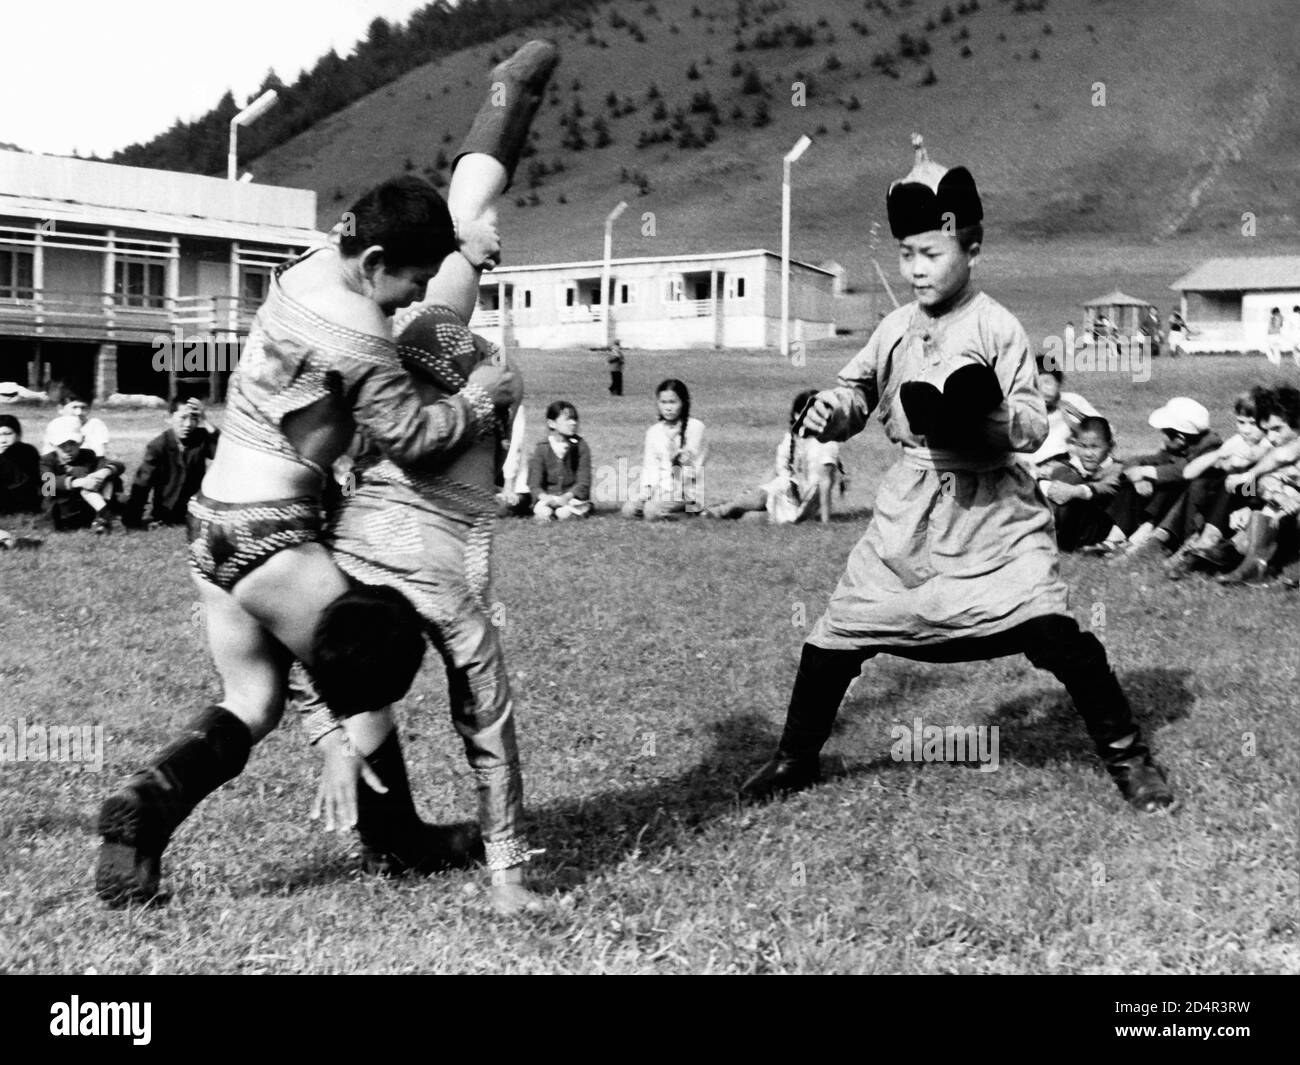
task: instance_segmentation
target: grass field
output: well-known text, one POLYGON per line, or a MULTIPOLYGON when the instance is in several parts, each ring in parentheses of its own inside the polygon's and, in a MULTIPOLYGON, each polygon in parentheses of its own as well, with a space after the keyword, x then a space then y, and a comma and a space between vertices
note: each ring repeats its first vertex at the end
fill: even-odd
MULTIPOLYGON (((1296 779, 1297 597, 1278 588, 1226 591, 1209 581, 1164 582, 1156 564, 1063 559, 1076 617, 1102 637, 1183 803, 1176 815, 1143 819, 1130 812, 1100 768, 1062 689, 1020 659, 945 668, 877 658, 849 696, 826 754, 831 782, 781 805, 741 810, 732 798, 741 779, 767 756, 779 730, 803 634, 820 612, 867 518, 874 487, 893 456, 875 425, 844 449, 854 484, 831 526, 772 529, 749 522, 641 527, 602 514, 581 525, 502 524, 497 537, 494 584, 518 706, 539 886, 557 900, 547 915, 505 921, 487 913, 480 871, 393 883, 361 875, 351 842, 321 833, 305 816, 315 789, 315 758, 291 722, 257 748, 245 774, 204 804, 179 833, 165 860, 171 904, 148 912, 107 912, 91 895, 95 813, 100 799, 217 691, 183 564, 181 531, 51 538, 39 552, 0 554, 0 724, 104 725, 103 771, 57 763, 0 764, 0 972, 103 972, 1299 972, 1296 779), (891 725, 999 725, 998 771, 890 760, 891 725)), ((637 461, 655 382, 676 375, 690 383, 712 444, 706 502, 763 479, 793 393, 831 378, 853 348, 844 340, 814 349, 801 369, 771 354, 630 352, 628 396, 609 398, 597 354, 524 353, 535 436, 539 406, 562 395, 577 403, 597 466, 637 461)), ((1077 375, 1067 383, 1112 416, 1126 448, 1155 443, 1144 415, 1173 393, 1199 396, 1227 431, 1232 393, 1259 379, 1262 360, 1159 360, 1145 384, 1114 374, 1077 375)), ((428 667, 399 711, 418 801, 428 818, 461 819, 472 812, 472 781, 445 711, 443 679, 428 667)), ((122 456, 134 464, 159 415, 108 414, 122 456)), ((21 412, 31 434, 47 413, 21 412)))

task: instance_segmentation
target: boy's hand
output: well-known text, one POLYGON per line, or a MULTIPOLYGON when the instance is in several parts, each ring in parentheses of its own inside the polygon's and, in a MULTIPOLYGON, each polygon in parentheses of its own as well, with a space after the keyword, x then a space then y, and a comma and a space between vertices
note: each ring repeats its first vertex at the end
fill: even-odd
POLYGON ((1061 505, 1069 501, 1082 497, 1077 486, 1069 485, 1063 482, 1051 482, 1046 486, 1045 493, 1050 502, 1057 505, 1061 505))
POLYGON ((486 214, 477 218, 468 220, 458 220, 458 234, 461 254, 477 269, 490 271, 499 265, 501 257, 501 245, 495 217, 491 214, 486 214))
POLYGON ((318 792, 310 812, 310 819, 319 820, 323 811, 326 831, 349 830, 355 827, 357 820, 357 779, 359 775, 375 792, 386 793, 388 789, 352 745, 344 729, 337 729, 320 739, 318 746, 322 749, 324 760, 318 792))
POLYGON ((839 398, 834 390, 824 390, 815 395, 810 401, 798 426, 798 435, 802 437, 814 437, 821 439, 828 430, 831 420, 839 409, 839 398))

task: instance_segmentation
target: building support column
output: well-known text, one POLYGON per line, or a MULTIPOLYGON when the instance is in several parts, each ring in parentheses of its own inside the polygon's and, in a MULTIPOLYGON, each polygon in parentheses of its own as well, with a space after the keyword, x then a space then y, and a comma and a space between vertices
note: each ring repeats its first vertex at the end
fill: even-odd
POLYGON ((714 269, 710 269, 710 294, 713 338, 712 342, 715 349, 722 347, 722 325, 720 291, 720 272, 714 269))
POLYGON ((500 336, 500 348, 503 355, 507 352, 510 342, 508 336, 508 321, 510 310, 507 304, 507 295, 506 284, 504 280, 497 280, 497 293, 500 336))
POLYGON ((28 364, 28 380, 27 387, 33 391, 44 391, 44 383, 45 369, 42 356, 41 340, 34 341, 32 357, 28 364))
POLYGON ((95 401, 102 401, 118 391, 118 345, 110 342, 99 345, 96 357, 94 391, 95 401))

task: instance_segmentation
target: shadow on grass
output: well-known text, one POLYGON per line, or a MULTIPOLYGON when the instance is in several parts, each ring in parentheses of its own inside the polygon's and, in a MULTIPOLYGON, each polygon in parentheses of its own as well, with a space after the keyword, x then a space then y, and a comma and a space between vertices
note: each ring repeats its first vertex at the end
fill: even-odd
MULTIPOLYGON (((998 726, 999 760, 1030 766, 1041 766, 1067 761, 1096 762, 1095 750, 1082 720, 1065 690, 1057 684, 1002 702, 984 724, 998 726)), ((1191 670, 1155 669, 1133 670, 1119 678, 1132 707, 1134 718, 1150 743, 1153 733, 1163 725, 1185 718, 1195 697, 1188 685, 1191 670)), ((851 763, 842 756, 832 760, 830 777, 849 778, 889 769, 914 768, 911 762, 898 762, 884 754, 864 763, 851 763)), ((872 708, 878 710, 898 698, 898 687, 884 694, 884 702, 871 700, 872 708)), ((936 687, 943 681, 939 679, 919 685, 918 691, 936 687)), ((976 770, 980 764, 973 760, 964 764, 976 770)), ((948 725, 952 721, 931 721, 927 724, 948 725)))
MULTIPOLYGON (((647 859, 685 842, 720 818, 737 810, 737 787, 768 755, 777 741, 770 720, 757 714, 740 714, 713 723, 710 745, 697 763, 678 775, 637 780, 638 763, 627 764, 628 785, 574 798, 549 801, 531 809, 531 839, 547 851, 536 870, 539 885, 544 891, 569 890, 610 870, 631 856, 647 859)), ((1064 690, 1053 685, 1001 703, 988 723, 998 725, 1000 758, 1026 765, 1043 765, 1068 760, 1088 760, 1095 757, 1082 723, 1064 690)), ((1121 678, 1138 722, 1149 735, 1162 724, 1184 718, 1193 697, 1187 685, 1188 671, 1155 669, 1132 672, 1121 678)), ((259 878, 249 889, 254 894, 297 892, 356 876, 356 864, 340 857, 321 863, 284 867, 259 878)), ((876 713, 946 681, 940 669, 893 676, 891 685, 868 701, 876 713)), ((917 769, 911 763, 897 762, 884 754, 865 763, 848 764, 841 756, 824 765, 828 780, 852 779, 886 770, 917 769)))

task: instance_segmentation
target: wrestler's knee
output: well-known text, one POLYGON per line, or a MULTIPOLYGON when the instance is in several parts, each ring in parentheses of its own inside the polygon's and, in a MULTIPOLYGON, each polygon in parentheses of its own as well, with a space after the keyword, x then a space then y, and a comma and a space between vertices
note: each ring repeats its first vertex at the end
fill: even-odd
POLYGON ((1052 671, 1065 667, 1088 667, 1106 664, 1107 658, 1105 648, 1093 633, 1081 630, 1076 620, 1068 615, 1050 615, 1026 621, 1022 627, 1025 655, 1035 667, 1052 671))

